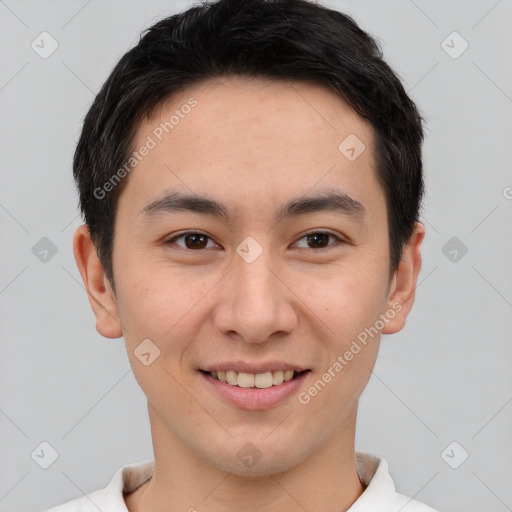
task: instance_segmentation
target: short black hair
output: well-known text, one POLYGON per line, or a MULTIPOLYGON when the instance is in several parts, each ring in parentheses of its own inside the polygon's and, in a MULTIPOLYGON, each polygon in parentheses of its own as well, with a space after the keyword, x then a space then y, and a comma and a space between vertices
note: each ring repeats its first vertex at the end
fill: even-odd
POLYGON ((80 209, 108 279, 115 292, 112 259, 116 203, 127 181, 127 176, 114 186, 105 187, 114 177, 125 176, 126 165, 137 129, 144 117, 149 118, 163 101, 192 85, 218 77, 242 76, 291 81, 305 81, 325 86, 334 91, 371 124, 374 135, 374 156, 377 178, 385 193, 389 229, 390 267, 391 275, 398 267, 404 246, 410 239, 419 216, 424 188, 421 153, 423 138, 423 120, 415 104, 408 96, 399 78, 382 58, 382 51, 377 41, 359 27, 350 16, 306 0, 219 0, 202 2, 183 12, 163 19, 142 33, 138 43, 121 58, 99 92, 86 116, 74 156, 73 173, 79 191, 80 209))

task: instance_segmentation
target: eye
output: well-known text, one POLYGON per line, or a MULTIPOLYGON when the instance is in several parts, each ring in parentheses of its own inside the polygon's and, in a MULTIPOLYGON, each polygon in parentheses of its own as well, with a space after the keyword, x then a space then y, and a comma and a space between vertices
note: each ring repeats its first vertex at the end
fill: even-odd
POLYGON ((208 239, 213 243, 213 247, 217 245, 212 241, 210 237, 202 233, 193 231, 189 231, 180 234, 169 239, 164 242, 166 246, 167 245, 174 243, 178 240, 183 239, 184 241, 184 245, 176 244, 180 247, 186 249, 195 250, 199 250, 203 249, 208 248, 208 239))
MULTIPOLYGON (((315 246, 309 248, 317 249, 324 249, 334 245, 340 245, 336 243, 330 244, 328 243, 331 236, 337 242, 341 243, 345 243, 345 241, 333 233, 320 231, 308 233, 298 240, 306 240, 306 245, 312 244, 315 246)), ((307 248, 309 247, 298 247, 301 248, 307 248)))
MULTIPOLYGON (((173 237, 165 241, 165 245, 175 244, 184 249, 189 250, 200 250, 219 246, 210 238, 210 237, 200 232, 192 231, 187 231, 173 237), (176 242, 183 239, 185 245, 182 245, 176 242), (209 240, 213 245, 208 246, 209 240)), ((334 245, 338 245, 345 242, 344 240, 330 232, 317 231, 306 234, 295 243, 296 246, 301 240, 306 240, 306 247, 298 247, 300 248, 325 249, 334 245), (334 239, 335 243, 329 243, 329 238, 334 239)))

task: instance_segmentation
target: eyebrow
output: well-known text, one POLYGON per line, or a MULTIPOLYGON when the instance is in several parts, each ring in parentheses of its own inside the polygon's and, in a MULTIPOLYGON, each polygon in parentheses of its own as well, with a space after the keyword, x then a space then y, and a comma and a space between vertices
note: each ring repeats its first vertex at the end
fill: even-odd
MULTIPOLYGON (((281 221, 287 218, 307 214, 326 211, 339 213, 360 220, 364 217, 365 209, 362 204, 338 189, 329 189, 313 196, 302 196, 291 200, 284 205, 277 214, 277 221, 281 221)), ((139 215, 143 215, 148 220, 162 215, 176 213, 185 211, 213 216, 228 222, 234 218, 233 212, 226 206, 209 197, 183 193, 175 191, 169 191, 145 206, 139 211, 139 215)))

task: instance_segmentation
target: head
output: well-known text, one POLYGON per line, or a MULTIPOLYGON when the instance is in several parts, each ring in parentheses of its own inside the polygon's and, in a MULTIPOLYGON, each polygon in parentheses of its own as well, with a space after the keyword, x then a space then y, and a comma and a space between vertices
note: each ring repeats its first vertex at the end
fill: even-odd
POLYGON ((73 164, 85 224, 75 233, 75 256, 97 319, 97 331, 109 338, 124 336, 134 373, 146 395, 154 417, 196 454, 226 470, 256 474, 258 470, 241 467, 235 453, 249 440, 275 458, 262 459, 266 471, 280 471, 300 462, 355 418, 357 401, 373 369, 381 333, 400 331, 414 300, 414 288, 421 261, 419 249, 424 233, 419 218, 423 188, 421 155, 422 119, 396 75, 384 61, 377 43, 348 16, 304 0, 225 0, 204 4, 158 22, 145 33, 138 44, 120 59, 87 113, 73 164), (322 388, 284 404, 296 414, 270 438, 261 421, 274 425, 284 417, 282 407, 242 409, 213 398, 202 373, 225 361, 286 362, 308 370, 309 387, 330 368, 331 377, 322 388), (150 365, 142 364, 136 353, 142 341, 149 339, 155 358, 150 365), (332 364, 349 351, 354 354, 337 374, 332 364), (293 449, 299 439, 309 439, 299 451, 293 449), (361 333, 377 331, 362 342, 361 333))

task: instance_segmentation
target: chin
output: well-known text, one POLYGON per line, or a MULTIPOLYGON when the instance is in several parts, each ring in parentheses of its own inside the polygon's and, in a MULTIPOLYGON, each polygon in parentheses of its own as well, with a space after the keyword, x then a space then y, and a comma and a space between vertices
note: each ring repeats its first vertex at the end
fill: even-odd
POLYGON ((215 459, 211 462, 218 468, 237 476, 247 478, 262 478, 283 473, 293 468, 297 465, 296 461, 291 459, 296 457, 284 459, 274 453, 267 456, 262 456, 251 468, 248 464, 247 466, 236 457, 227 456, 215 459))
POLYGON ((307 449, 303 444, 289 440, 286 444, 277 438, 272 442, 264 437, 260 440, 252 442, 246 439, 242 440, 234 440, 223 445, 224 451, 217 443, 215 452, 202 455, 207 462, 221 470, 244 478, 256 478, 279 474, 294 468, 308 456, 307 449))

